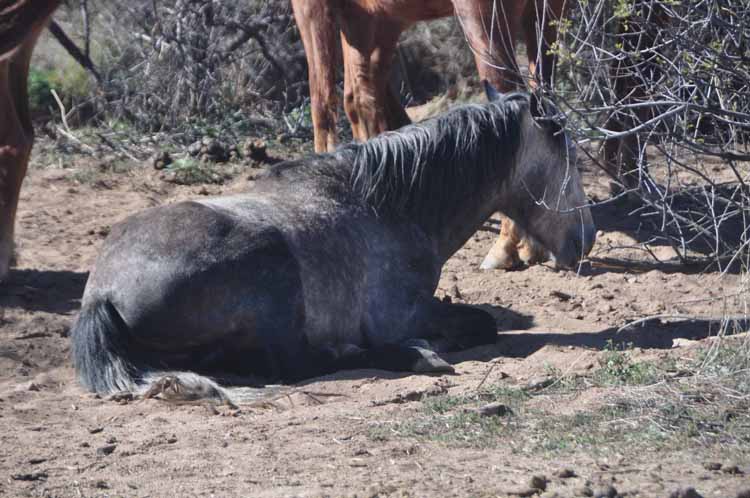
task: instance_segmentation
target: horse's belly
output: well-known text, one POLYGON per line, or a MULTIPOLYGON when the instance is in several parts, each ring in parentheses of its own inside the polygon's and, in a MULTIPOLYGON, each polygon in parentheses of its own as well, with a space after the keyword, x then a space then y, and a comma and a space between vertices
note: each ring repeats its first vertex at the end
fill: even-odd
POLYGON ((409 23, 408 24, 451 16, 454 11, 452 0, 349 0, 363 6, 368 12, 381 15, 409 23))

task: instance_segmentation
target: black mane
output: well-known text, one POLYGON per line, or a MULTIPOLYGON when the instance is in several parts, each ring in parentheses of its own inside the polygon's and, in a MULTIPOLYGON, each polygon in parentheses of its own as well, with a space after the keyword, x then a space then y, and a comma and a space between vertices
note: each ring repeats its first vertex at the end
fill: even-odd
POLYGON ((428 212, 442 203, 459 200, 478 191, 477 187, 491 177, 490 173, 498 167, 499 161, 510 163, 515 155, 520 143, 521 111, 528 107, 528 94, 514 93, 505 96, 502 100, 482 105, 465 105, 457 107, 438 117, 391 132, 386 133, 360 144, 353 143, 343 147, 339 153, 353 154, 352 184, 355 192, 379 213, 421 211, 428 212))

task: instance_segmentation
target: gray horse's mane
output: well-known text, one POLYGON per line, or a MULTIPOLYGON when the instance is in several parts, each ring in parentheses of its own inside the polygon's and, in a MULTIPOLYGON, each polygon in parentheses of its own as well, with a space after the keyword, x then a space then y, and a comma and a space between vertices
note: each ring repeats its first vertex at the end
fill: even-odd
POLYGON ((510 164, 520 144, 521 111, 528 107, 528 94, 513 93, 489 104, 459 106, 438 117, 391 132, 385 133, 362 144, 351 144, 344 147, 342 153, 353 153, 352 183, 355 191, 379 212, 408 212, 414 210, 429 212, 442 203, 460 200, 479 191, 481 186, 500 164, 510 164))

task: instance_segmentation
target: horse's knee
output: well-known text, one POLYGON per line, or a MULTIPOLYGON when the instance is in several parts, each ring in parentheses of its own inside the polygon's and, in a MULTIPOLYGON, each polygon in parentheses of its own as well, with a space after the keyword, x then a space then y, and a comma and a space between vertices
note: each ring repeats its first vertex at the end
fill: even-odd
POLYGON ((489 270, 490 269, 512 269, 520 266, 521 262, 519 257, 516 243, 508 239, 501 234, 496 240, 485 257, 480 266, 481 269, 489 270))

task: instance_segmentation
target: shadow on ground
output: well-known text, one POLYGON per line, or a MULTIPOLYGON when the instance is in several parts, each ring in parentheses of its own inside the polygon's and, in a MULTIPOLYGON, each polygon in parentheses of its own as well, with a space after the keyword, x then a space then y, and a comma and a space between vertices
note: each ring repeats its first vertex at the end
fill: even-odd
POLYGON ((39 311, 53 313, 64 314, 76 311, 80 306, 80 301, 88 276, 88 272, 82 272, 42 270, 11 270, 8 279, 0 285, 0 309, 8 309, 17 308, 29 311, 39 311))

